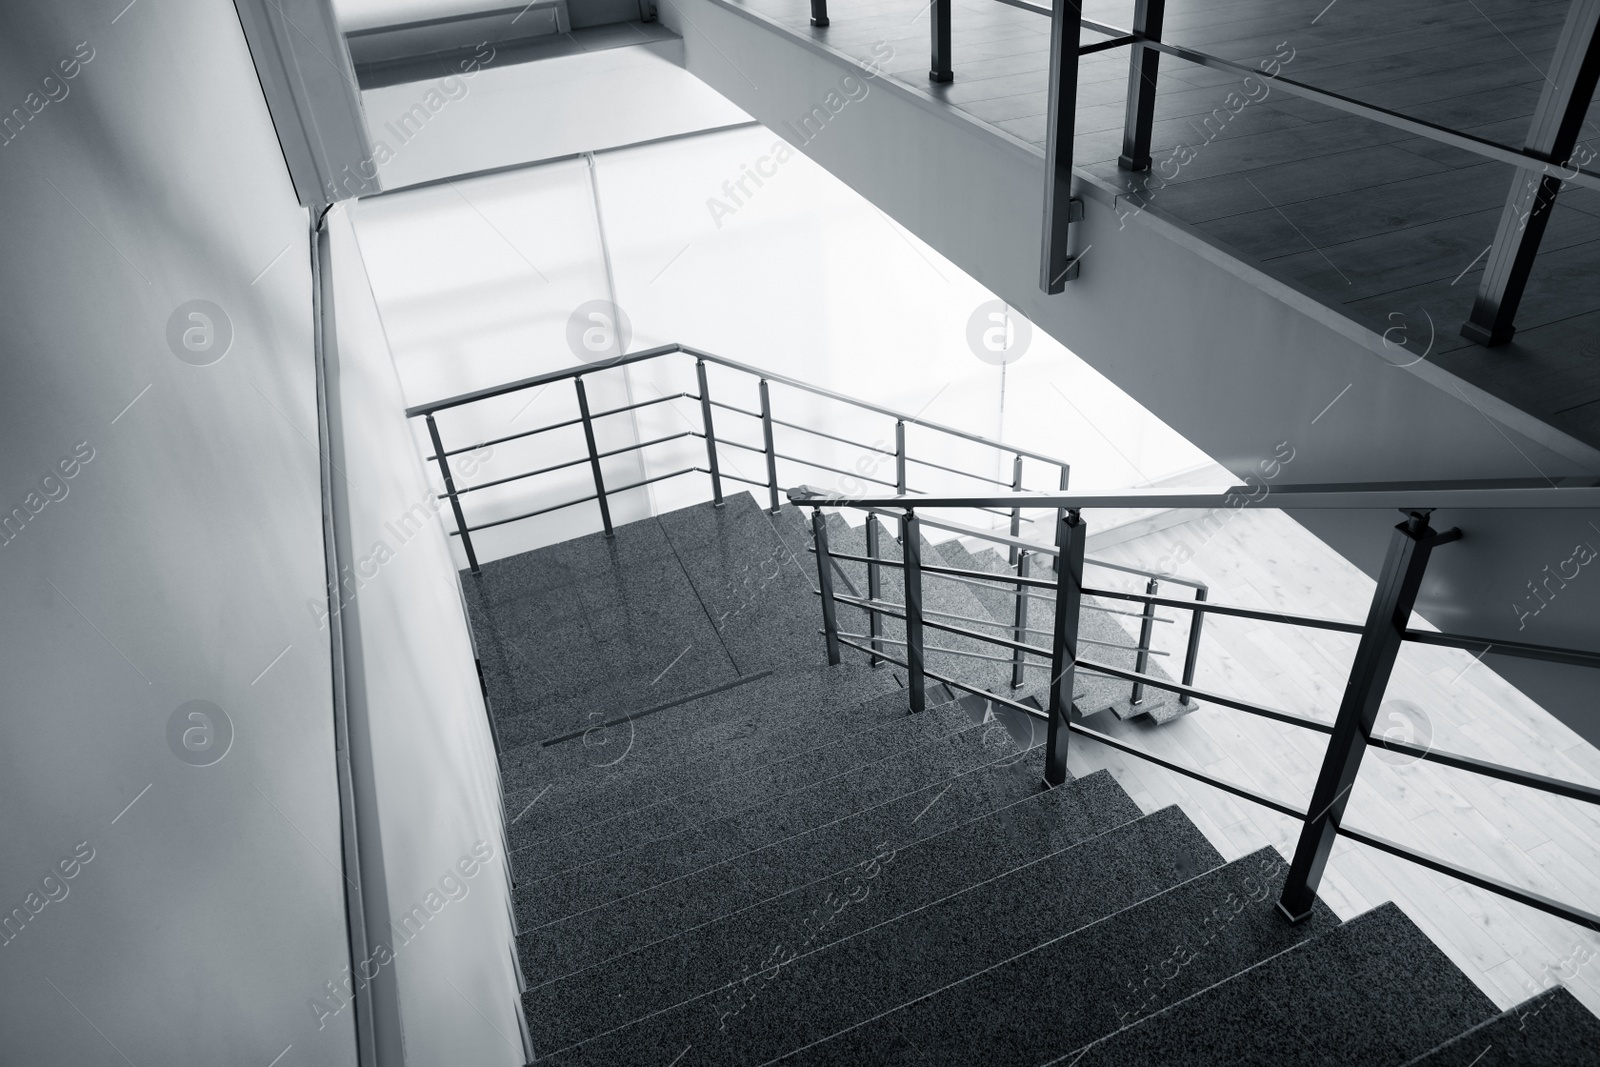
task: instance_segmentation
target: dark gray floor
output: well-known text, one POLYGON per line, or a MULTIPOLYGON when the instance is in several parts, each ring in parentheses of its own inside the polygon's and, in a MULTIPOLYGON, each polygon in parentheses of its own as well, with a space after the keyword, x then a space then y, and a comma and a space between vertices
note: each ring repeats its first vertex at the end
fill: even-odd
MULTIPOLYGON (((801 520, 791 509, 770 517, 745 495, 720 508, 699 506, 487 565, 464 580, 500 735, 520 739, 501 752, 525 1007, 539 1062, 608 1065, 813 1064, 1326 1063, 1399 1064, 1427 1054, 1452 1064, 1457 1035, 1496 1038, 1508 1021, 1394 906, 1385 906, 1342 925, 1320 904, 1306 923, 1288 925, 1274 909, 1286 864, 1270 849, 1227 865, 1178 807, 1143 814, 1106 771, 1044 790, 1041 749, 985 714, 984 702, 932 686, 928 711, 911 716, 897 672, 854 664, 826 667, 801 520)), ((1509 1063, 1580 1063, 1596 1021, 1575 1004, 1546 997, 1529 1003, 1548 1027, 1538 1038, 1503 1036, 1509 1063)))
POLYGON ((400 84, 458 76, 465 70, 476 70, 480 66, 502 67, 516 64, 616 48, 677 40, 676 35, 656 22, 645 23, 632 21, 583 28, 497 44, 490 52, 486 44, 356 65, 356 74, 361 89, 368 90, 400 84))
MULTIPOLYGON (((1075 163, 1280 276, 1313 289, 1389 340, 1397 364, 1425 357, 1592 446, 1600 441, 1600 192, 1569 188, 1551 217, 1510 344, 1486 350, 1460 337, 1513 175, 1513 168, 1268 88, 1246 87, 1241 77, 1162 56, 1159 76, 1152 171, 1138 176, 1118 169, 1127 79, 1127 50, 1115 49, 1084 57, 1080 70, 1075 163)), ((1335 0, 1169 0, 1164 39, 1253 65, 1279 54, 1282 76, 1514 147, 1521 147, 1567 7, 1565 0, 1335 0)), ((826 30, 809 26, 807 0, 737 0, 798 35, 820 40, 864 62, 882 42, 895 51, 882 72, 1043 150, 1047 107, 1049 19, 991 0, 953 0, 953 84, 929 83, 928 21, 923 0, 834 4, 826 30)), ((1084 16, 1122 27, 1131 21, 1128 0, 1090 0, 1084 16)), ((1592 105, 1582 138, 1600 148, 1600 110, 1592 105)))

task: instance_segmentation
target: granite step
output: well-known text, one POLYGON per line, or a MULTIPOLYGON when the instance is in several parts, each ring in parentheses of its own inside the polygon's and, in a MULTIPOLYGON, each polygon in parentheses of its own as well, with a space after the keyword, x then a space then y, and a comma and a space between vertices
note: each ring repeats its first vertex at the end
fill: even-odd
POLYGON ((904 717, 908 712, 898 680, 891 673, 841 665, 767 676, 643 718, 595 718, 590 729, 572 739, 548 746, 534 743, 507 750, 500 759, 509 833, 517 840, 563 832, 662 801, 665 773, 700 774, 702 784, 715 778, 710 760, 721 756, 725 762, 741 754, 752 760, 759 758, 751 744, 733 745, 759 735, 777 745, 770 759, 836 740, 825 731, 849 734, 904 717), (811 738, 795 735, 806 726, 814 732, 811 738))
MULTIPOLYGON (((655 995, 676 1003, 654 1009, 626 1026, 612 1021, 594 1038, 555 1052, 561 1064, 671 1062, 676 1055, 683 1066, 763 1063, 838 1032, 1064 934, 1092 924, 1222 861, 1181 810, 1167 808, 1087 839, 1062 841, 1060 825, 1015 827, 1008 842, 999 832, 949 834, 925 843, 915 857, 894 852, 856 872, 854 887, 825 909, 788 917, 786 923, 722 921, 723 939, 696 961, 677 963, 679 979, 655 995), (835 924, 851 914, 849 933, 838 936, 835 924)), ((626 986, 606 999, 607 1004, 637 1015, 632 999, 661 986, 659 978, 647 987, 626 986)), ((550 1047, 542 1029, 535 1042, 550 1047)), ((632 977, 621 966, 607 972, 632 977)))
POLYGON ((1569 992, 1559 984, 1453 1038, 1434 1049, 1408 1062, 1404 1067, 1591 1067, 1600 1062, 1600 1022, 1569 992))
POLYGON ((811 721, 767 727, 757 722, 747 731, 728 733, 719 743, 685 744, 683 762, 648 773, 656 800, 603 819, 594 819, 567 830, 536 818, 513 823, 510 839, 513 867, 519 882, 549 875, 762 804, 881 760, 896 753, 973 726, 968 709, 954 704, 931 708, 921 715, 910 715, 903 692, 845 710, 838 725, 811 721), (694 757, 700 747, 712 747, 712 752, 694 757))
MULTIPOLYGON (((824 881, 875 855, 885 840, 911 844, 1040 796, 1038 756, 1030 755, 1019 769, 1002 760, 930 785, 924 788, 603 905, 525 931, 518 942, 529 984, 538 987, 802 887, 824 881)), ((1072 826, 1095 832, 1139 817, 1139 810, 1104 771, 1054 790, 1063 795, 1045 804, 1072 826)), ((1002 827, 1021 814, 1001 814, 1002 827)))
POLYGON ((1060 1061, 1090 1067, 1181 1061, 1199 1067, 1215 1064, 1270 1063, 1291 1067, 1324 1067, 1334 1055, 1339 1063, 1397 1067, 1497 1013, 1493 1003, 1391 902, 1361 915, 1331 931, 1265 961, 1086 1047, 1063 1055, 1060 1061))
POLYGON ((492 711, 504 746, 511 747, 591 724, 591 713, 609 717, 619 711, 640 710, 741 678, 740 670, 726 650, 659 521, 649 519, 617 527, 614 538, 592 535, 484 564, 481 576, 464 575, 462 585, 492 711))
POLYGON ((1063 1051, 1079 1049, 1339 924, 1337 918, 1319 901, 1310 917, 1297 925, 1285 922, 1274 906, 1288 867, 1274 849, 1267 848, 1202 874, 1095 923, 1039 945, 794 1053, 788 1062, 809 1067, 892 1062, 910 1046, 919 1051, 919 1064, 956 1066, 977 1063, 1026 1067, 1058 1059, 1063 1051), (1025 1017, 1049 1019, 1049 1026, 1017 1025, 1025 1017))
POLYGON ((824 661, 824 645, 816 633, 820 617, 810 577, 815 568, 804 541, 787 537, 747 491, 727 497, 723 506, 699 505, 660 515, 657 520, 726 652, 741 673, 824 661))
POLYGON ((966 771, 995 763, 1015 767, 1018 775, 1032 774, 1034 784, 1043 776, 1026 757, 1006 731, 984 723, 919 744, 725 816, 683 828, 621 852, 598 858, 573 868, 535 878, 535 872, 513 860, 518 882, 515 899, 524 930, 609 902, 903 796, 966 771))

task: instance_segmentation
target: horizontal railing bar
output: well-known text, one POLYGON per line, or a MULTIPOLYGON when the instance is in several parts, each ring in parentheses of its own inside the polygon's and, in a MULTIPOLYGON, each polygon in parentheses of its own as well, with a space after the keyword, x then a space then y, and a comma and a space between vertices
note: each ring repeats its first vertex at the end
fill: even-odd
MULTIPOLYGON (((924 645, 924 652, 940 652, 970 658, 1009 664, 1013 662, 1012 657, 995 656, 981 653, 930 645, 924 645)), ((880 643, 904 647, 908 642, 881 636, 875 639, 880 643)), ((855 638, 869 641, 874 639, 867 635, 840 630, 837 636, 855 638)), ((1024 666, 1039 669, 1049 669, 1049 663, 1035 663, 1024 661, 1024 666)), ((825 634, 825 630, 818 629, 818 634, 825 634)))
POLYGON ((1596 931, 1600 931, 1600 916, 1488 876, 1473 872, 1369 832, 1346 826, 1338 826, 1338 834, 1459 880, 1596 931))
POLYGON ((588 456, 583 456, 576 459, 534 470, 470 486, 460 488, 456 491, 458 497, 471 492, 503 484, 509 482, 549 473, 589 462, 588 456))
MULTIPOLYGON (((481 448, 535 435, 552 430, 581 424, 581 417, 554 423, 502 437, 479 442, 477 444, 449 450, 444 453, 446 457, 474 451, 481 448)), ((591 420, 637 410, 649 406, 682 398, 699 399, 697 395, 681 392, 615 408, 591 413, 591 420)), ((437 461, 437 455, 431 455, 425 458, 429 461, 437 461)))
POLYGON ((770 420, 776 425, 780 425, 825 438, 887 456, 896 456, 895 452, 822 431, 774 417, 770 420))
MULTIPOLYGON (((1333 726, 1318 721, 1238 699, 1210 692, 1144 673, 1118 668, 1084 659, 1080 656, 1075 663, 1077 668, 1195 698, 1288 724, 1331 735, 1333 726)), ((1003 638, 993 637, 924 619, 924 626, 1036 655, 1050 657, 1050 651, 1003 638)))
POLYGON ((725 444, 758 454, 765 455, 765 449, 762 447, 752 446, 731 438, 725 437, 719 434, 716 441, 719 446, 725 444))
POLYGON ((1079 46, 1079 56, 1091 54, 1101 51, 1136 43, 1139 39, 1131 33, 1120 37, 1116 37, 1086 45, 1079 46))
POLYGON ((542 385, 628 365, 684 350, 682 345, 673 343, 623 355, 605 362, 552 371, 496 386, 491 386, 408 408, 406 412, 407 417, 414 417, 542 385))
MULTIPOLYGON (((547 473, 590 462, 590 457, 581 457, 577 459, 520 474, 512 475, 456 490, 458 496, 471 492, 547 473)), ((606 458, 642 449, 646 447, 690 436, 701 436, 691 431, 681 431, 671 435, 598 453, 594 458, 606 458)))
POLYGON ((880 414, 907 424, 922 426, 998 450, 1058 466, 1065 465, 1065 460, 990 439, 980 435, 928 420, 889 408, 863 401, 783 375, 771 373, 733 360, 703 352, 690 346, 682 345, 681 350, 696 357, 794 388, 880 414))
POLYGON ((1126 681, 1140 683, 1148 687, 1157 688, 1228 707, 1251 714, 1329 735, 1333 734, 1333 726, 1316 720, 1200 689, 1150 675, 1083 660, 1081 656, 1077 663, 1078 669, 1086 669, 1126 681))
POLYGON ((1600 804, 1600 788, 1585 785, 1480 760, 1466 756, 1442 752, 1431 748, 1379 737, 1369 737, 1367 741, 1370 746, 1383 748, 1396 753, 1498 779, 1544 792, 1559 795, 1593 804, 1600 804))
MULTIPOLYGON (((1018 538, 952 521, 933 518, 919 517, 924 525, 973 536, 1000 544, 1044 554, 1054 557, 1058 553, 1054 546, 1018 538)), ((1163 572, 1159 572, 1117 563, 1086 557, 1085 564, 1131 573, 1193 588, 1210 589, 1204 583, 1163 572)), ((878 509, 861 509, 878 513, 878 509)), ((882 513, 895 514, 891 511, 882 513)))
MULTIPOLYGON (((930 670, 924 670, 925 677, 941 683, 953 690, 961 690, 1010 708, 1034 719, 1047 721, 1048 715, 1039 709, 930 670)), ((908 662, 881 650, 874 650, 850 640, 841 638, 840 643, 906 669, 910 669, 908 662)))
MULTIPOLYGON (((904 619, 904 605, 882 600, 875 601, 865 598, 849 597, 845 594, 834 594, 836 599, 868 611, 874 611, 904 619)), ((1009 624, 947 612, 924 608, 923 615, 936 617, 1013 631, 1013 626, 1009 624)), ((1091 639, 1079 636, 1079 643, 1130 651, 1140 651, 1139 645, 1128 645, 1091 639)), ((1026 632, 1047 635, 1053 631, 1026 626, 1026 632)), ((1157 656, 1170 656, 1169 652, 1149 648, 1147 654, 1157 656)), ((1005 658, 1003 662, 1011 662, 1011 658, 1005 658)))
POLYGON ((815 506, 890 509, 1007 507, 1080 509, 1112 508, 1338 510, 1363 509, 1408 511, 1450 509, 1600 509, 1600 489, 1587 477, 1567 485, 1532 484, 1533 478, 1458 484, 1372 483, 1357 485, 1286 485, 1252 497, 1255 490, 1247 486, 1201 489, 1139 489, 1102 493, 1075 492, 1025 493, 989 496, 942 496, 824 497, 802 487, 794 503, 815 506))
POLYGON ((775 458, 783 459, 800 464, 873 483, 892 487, 894 483, 871 477, 852 471, 846 470, 779 452, 774 452, 775 458))
POLYGON ((1085 557, 1086 564, 1116 571, 1138 575, 1209 592, 1209 587, 1206 583, 1181 577, 1168 573, 1157 572, 1129 565, 1085 557))
MULTIPOLYGON (((1360 635, 1364 629, 1361 624, 1228 605, 1210 601, 1191 601, 1139 593, 1084 587, 1082 591, 1085 595, 1115 598, 1208 614, 1215 614, 1312 627, 1360 635)), ((1007 576, 923 563, 921 568, 925 573, 959 578, 1009 587, 1025 585, 1031 588, 1054 590, 1057 584, 1052 580, 1007 576)), ((855 562, 876 563, 886 566, 904 566, 896 561, 882 560, 830 551, 830 556, 855 562)))
MULTIPOLYGON (((591 494, 584 497, 538 509, 511 517, 467 527, 466 533, 474 532, 533 517, 580 504, 596 500, 598 494, 591 494)), ((453 536, 460 536, 461 530, 453 530, 449 532, 453 536)))
POLYGON ((753 486, 764 488, 770 488, 769 483, 760 481, 756 481, 733 474, 723 469, 720 473, 720 477, 738 481, 753 486))
POLYGON ((907 462, 916 464, 956 474, 1005 488, 1011 488, 1011 483, 972 473, 930 461, 919 459, 908 454, 907 462))
POLYGON ((923 419, 894 409, 860 400, 805 382, 678 343, 672 343, 623 355, 604 363, 549 372, 500 385, 472 391, 408 408, 406 417, 414 417, 545 384, 657 358, 674 353, 680 353, 863 410, 872 412, 912 425, 918 425, 1005 452, 1060 466, 1066 462, 1057 458, 988 439, 980 435, 923 419))
POLYGON ((1298 820, 1305 820, 1306 812, 1292 807, 1242 786, 1231 783, 1200 770, 1186 767, 1121 741, 1097 730, 1069 721, 1068 726, 1071 731, 1112 748, 1205 783, 1298 820))
MULTIPOLYGON (((597 494, 591 494, 584 497, 510 517, 467 527, 469 533, 533 517, 597 499, 597 494)), ((606 490, 608 496, 634 489, 659 481, 689 473, 703 472, 703 468, 689 467, 665 474, 655 476, 632 483, 614 487, 608 486, 606 490)), ((449 530, 450 536, 460 536, 461 530, 449 530)))
MULTIPOLYGON (((1161 41, 1087 19, 1081 19, 1083 28, 1114 37, 1128 37, 1133 46, 1154 50, 1204 67, 1252 76, 1281 87, 1286 93, 1488 158, 1545 174, 1559 174, 1562 181, 1600 190, 1600 174, 1570 165, 1570 161, 1546 160, 1534 153, 1514 148, 1287 78, 1266 73, 1257 67, 1229 60, 1190 48, 1161 41)), ((1011 3, 1018 7, 1050 15, 1050 9, 1024 3, 1011 3)))
POLYGON ((728 404, 714 399, 709 402, 714 406, 718 407, 753 418, 757 420, 762 420, 762 415, 758 412, 753 412, 734 405, 728 404))
POLYGON ((691 473, 706 473, 705 467, 691 466, 667 473, 650 477, 631 483, 614 487, 608 486, 606 491, 608 496, 642 487, 646 485, 691 473))
MULTIPOLYGON (((562 428, 581 424, 581 418, 575 418, 500 437, 483 441, 473 445, 447 450, 443 453, 447 457, 474 451, 480 448, 492 446, 562 428)), ((438 453, 426 457, 426 461, 438 461, 438 453)))
POLYGON ((1083 594, 1126 600, 1191 611, 1197 614, 1214 614, 1309 627, 1352 634, 1362 634, 1365 628, 1362 624, 1260 609, 1253 609, 1221 604, 1209 601, 1190 601, 1140 593, 1084 587, 1083 594))
POLYGON ((1446 633, 1408 629, 1404 639, 1419 643, 1482 652, 1490 652, 1517 657, 1591 667, 1600 667, 1600 653, 1581 650, 1511 641, 1493 640, 1446 633))

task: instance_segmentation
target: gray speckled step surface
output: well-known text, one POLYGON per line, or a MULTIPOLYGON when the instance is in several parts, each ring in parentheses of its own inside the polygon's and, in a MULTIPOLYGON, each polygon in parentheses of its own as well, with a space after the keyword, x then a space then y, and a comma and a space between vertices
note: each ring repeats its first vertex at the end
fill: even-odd
POLYGON ((930 789, 845 824, 791 840, 739 863, 759 887, 755 894, 668 937, 628 949, 627 954, 532 989, 524 998, 540 1051, 559 1049, 721 988, 759 968, 774 943, 816 950, 1002 873, 1042 853, 1063 849, 1140 817, 1114 782, 1099 774, 1045 794, 996 768, 966 775, 952 788, 930 789))
POLYGON ((1091 838, 1049 851, 1047 842, 1034 843, 1033 856, 980 878, 963 869, 960 890, 917 891, 919 885, 938 879, 944 863, 961 863, 964 845, 992 861, 995 846, 987 835, 943 838, 917 858, 896 856, 874 877, 859 871, 859 903, 835 902, 838 916, 858 907, 864 912, 853 934, 831 938, 835 915, 819 907, 797 928, 766 930, 718 969, 722 983, 696 997, 679 996, 677 1004, 563 1052, 561 1063, 667 1063, 689 1042, 682 1064, 759 1064, 872 1017, 1071 930, 1081 928, 1221 861, 1200 833, 1176 808, 1168 808, 1091 838))
MULTIPOLYGON (((1323 907, 1295 926, 1274 911, 1285 864, 1269 849, 1227 865, 1177 807, 1145 815, 1105 771, 1044 791, 1039 731, 991 716, 986 701, 930 684, 928 711, 911 716, 900 668, 870 668, 858 653, 826 667, 808 514, 789 505, 770 515, 744 494, 715 509, 704 504, 491 564, 464 585, 498 727, 526 1014, 539 1059, 568 1064, 940 1064, 1349 1063, 1451 1067, 1594 1063, 1600 1024, 1560 989, 1503 1015, 1391 904, 1342 925, 1323 907)), ((966 624, 982 632, 1009 633, 1012 597, 1002 590, 933 579, 924 587, 929 608, 991 621, 966 624)), ((1157 699, 1130 709, 1125 684, 1079 675, 1077 710, 1162 716, 1157 699)), ((1011 695, 1009 665, 943 655, 929 663, 973 685, 1011 695)), ((948 543, 923 549, 927 562, 1009 574, 1004 556, 948 543)), ((1105 613, 1084 612, 1084 636, 1132 643, 1130 632, 1105 613)), ((828 520, 835 548, 864 551, 864 530, 828 520)), ((842 563, 836 586, 866 585, 862 565, 842 563)), ((1086 649, 1085 656, 1131 666, 1132 652, 1086 649)), ((884 569, 884 598, 899 601, 900 572, 884 569)), ((936 643, 994 651, 971 640, 940 634, 936 643)), ((865 628, 860 611, 841 609, 841 622, 865 628)), ((879 544, 890 559, 900 548, 886 530, 879 544)))
MULTIPOLYGON (((517 898, 528 923, 542 924, 644 889, 909 794, 969 770, 996 763, 1033 768, 1041 754, 1021 755, 1007 733, 980 724, 918 744, 722 816, 696 823, 686 816, 679 828, 632 847, 561 871, 537 872, 519 866, 519 853, 513 853, 513 868, 518 874, 517 898)), ((1031 788, 1042 775, 1030 768, 1027 783, 1031 788)))
POLYGON ((1083 1067, 1172 1062, 1195 1064, 1275 1063, 1288 1067, 1328 1064, 1330 1053, 1348 1064, 1400 1064, 1496 1014, 1494 1004, 1393 904, 1384 904, 1322 935, 1267 960, 1091 1045, 1075 1062, 1083 1067))
POLYGON ((1564 987, 1557 985, 1456 1037, 1408 1063, 1406 1067, 1584 1067, 1600 1064, 1600 1023, 1564 987))
POLYGON ((1080 1048, 1334 926, 1338 920, 1319 902, 1312 917, 1298 925, 1283 922, 1274 905, 1287 867, 1275 851, 1269 848, 1206 872, 1091 925, 1043 943, 985 970, 979 970, 860 1026, 839 1033, 795 1055, 794 1063, 809 1066, 891 1062, 910 1036, 928 1065, 960 1065, 989 1062, 1037 1064, 1080 1048), (1021 1004, 1030 1016, 1050 1020, 1050 1026, 1017 1026, 1021 1004))

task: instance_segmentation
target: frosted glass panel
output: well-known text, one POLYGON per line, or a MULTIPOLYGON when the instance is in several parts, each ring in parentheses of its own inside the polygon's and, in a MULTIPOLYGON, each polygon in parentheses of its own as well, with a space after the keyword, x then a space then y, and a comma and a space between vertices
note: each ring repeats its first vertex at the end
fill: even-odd
MULTIPOLYGON (((974 338, 1007 324, 991 293, 807 158, 788 151, 769 130, 751 127, 596 155, 597 219, 588 160, 581 159, 366 201, 355 217, 410 404, 580 363, 567 334, 573 312, 610 292, 599 234, 602 220, 616 300, 631 325, 630 352, 677 341, 918 416, 1069 460, 1076 488, 1140 485, 1209 464, 1208 458, 1056 342, 1012 315, 1012 338, 1031 336, 1017 361, 1001 366, 974 338)), ((780 460, 779 482, 859 493, 892 489, 894 440, 894 421, 775 384, 771 396, 776 417, 861 442, 859 448, 779 426, 776 450, 822 466, 780 460)), ((907 474, 911 489, 980 493, 1012 480, 1010 457, 912 425, 907 434, 911 454, 964 475, 912 463, 907 474)), ((448 445, 459 447, 576 415, 570 383, 560 384, 439 416, 448 445)), ((469 522, 490 521, 593 493, 591 472, 583 465, 468 495, 469 522)), ((692 359, 677 357, 587 376, 596 409, 698 391, 692 359)), ((470 486, 581 457, 582 433, 572 427, 500 446, 460 480, 470 486)), ((490 559, 600 527, 593 503, 475 534, 480 558, 490 559)), ((601 450, 700 430, 699 403, 681 398, 601 421, 601 450)), ((762 446, 760 423, 738 411, 714 409, 727 493, 767 480, 763 455, 733 445, 762 446)), ((608 486, 708 464, 701 440, 681 436, 603 463, 608 486)), ((708 478, 693 474, 658 481, 612 506, 618 521, 708 498, 708 478)), ((760 410, 755 381, 713 366, 707 374, 712 397, 745 412, 760 410)), ((1059 471, 1030 462, 1023 483, 1030 489, 1055 489, 1059 471)))

